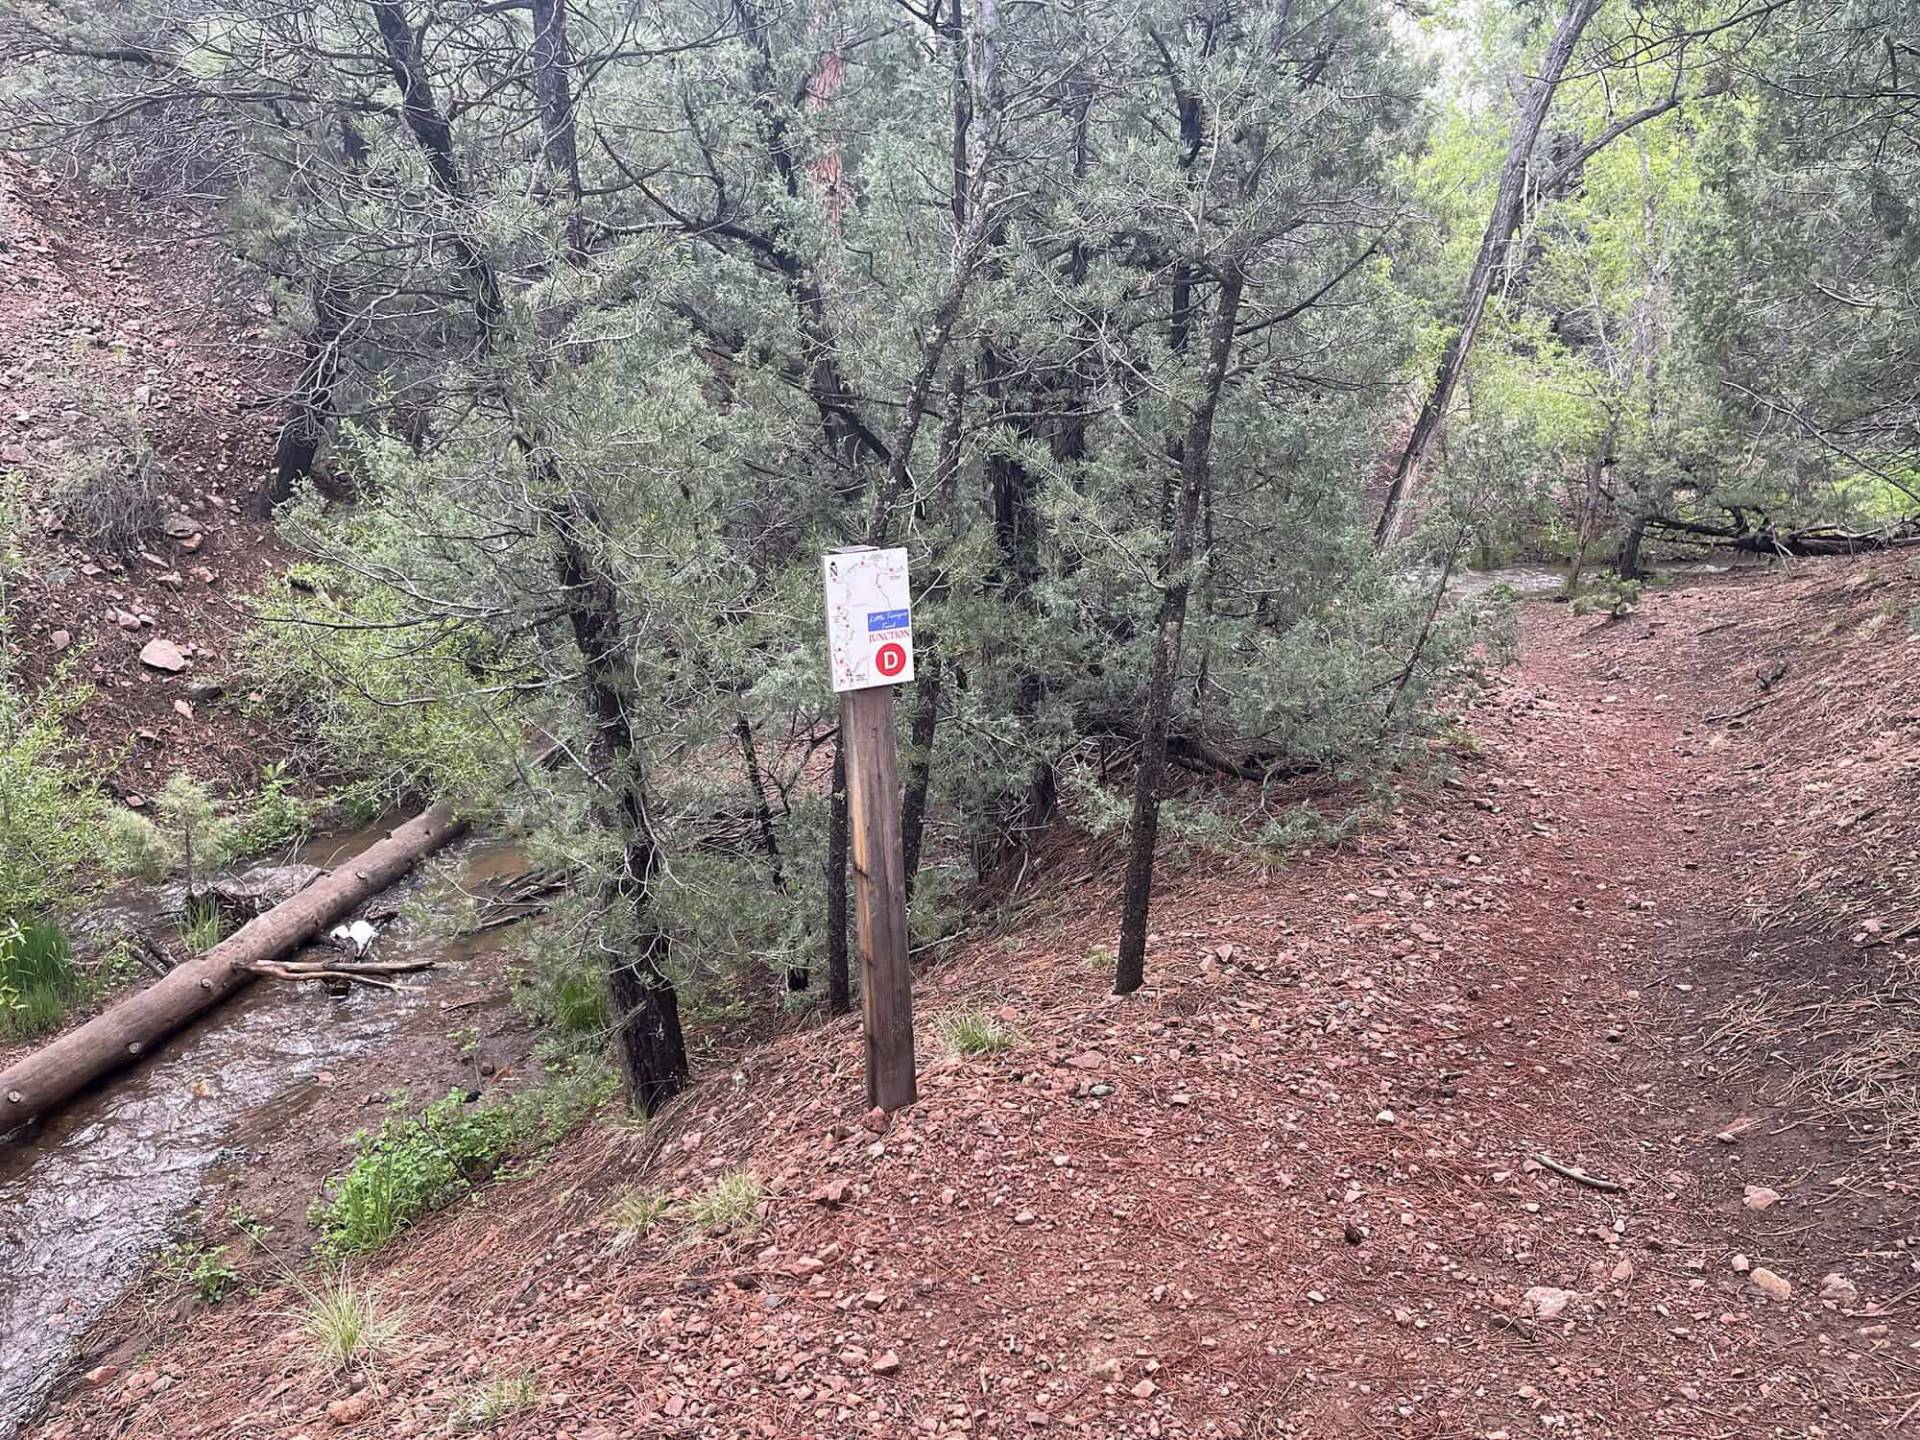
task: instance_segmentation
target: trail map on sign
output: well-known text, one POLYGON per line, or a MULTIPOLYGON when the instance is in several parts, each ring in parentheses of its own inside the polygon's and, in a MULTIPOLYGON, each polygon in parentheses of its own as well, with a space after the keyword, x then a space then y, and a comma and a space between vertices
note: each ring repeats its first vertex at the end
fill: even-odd
POLYGON ((862 548, 823 555, 830 671, 834 691, 839 692, 910 682, 914 678, 907 554, 905 548, 862 548))

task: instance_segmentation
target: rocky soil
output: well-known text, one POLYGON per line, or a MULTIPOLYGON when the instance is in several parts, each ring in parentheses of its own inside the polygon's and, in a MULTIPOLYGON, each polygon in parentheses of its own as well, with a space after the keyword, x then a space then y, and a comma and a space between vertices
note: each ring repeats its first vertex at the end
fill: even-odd
POLYGON ((236 638, 249 626, 251 598, 290 558, 257 511, 256 496, 271 455, 282 357, 211 218, 194 210, 84 196, 23 164, 0 164, 0 473, 9 474, 19 573, 8 581, 8 608, 23 677, 33 685, 60 674, 92 691, 79 721, 100 757, 118 760, 113 786, 135 803, 180 768, 226 784, 251 785, 262 762, 285 751, 226 691, 236 638), (130 418, 148 438, 159 463, 157 526, 126 554, 90 548, 76 535, 60 499, 62 470, 102 443, 103 425, 130 418))
POLYGON ((478 1427, 505 1437, 848 1436, 1744 1437, 1915 1434, 1920 1405, 1912 993, 1920 904, 1907 886, 1920 715, 1909 614, 1920 585, 1897 563, 1853 561, 1655 595, 1621 622, 1531 608, 1520 662, 1476 706, 1454 785, 1412 804, 1386 828, 1280 866, 1205 856, 1166 878, 1145 992, 1107 996, 1118 870, 1108 847, 1060 838, 993 934, 968 936, 919 975, 923 1100, 894 1118, 864 1114, 854 1026, 808 1022, 705 1060, 701 1085, 651 1128, 609 1118, 526 1177, 497 1185, 405 1238, 359 1277, 398 1325, 377 1365, 329 1373, 294 1324, 291 1286, 207 1312, 145 1353, 77 1381, 41 1436, 414 1436, 478 1427), (756 1220, 704 1236, 674 1209, 638 1240, 618 1235, 614 1207, 635 1186, 684 1198, 743 1168, 765 1188, 756 1220), (990 1011, 1021 1036, 1005 1053, 972 1060, 942 1050, 941 1018, 990 1011))

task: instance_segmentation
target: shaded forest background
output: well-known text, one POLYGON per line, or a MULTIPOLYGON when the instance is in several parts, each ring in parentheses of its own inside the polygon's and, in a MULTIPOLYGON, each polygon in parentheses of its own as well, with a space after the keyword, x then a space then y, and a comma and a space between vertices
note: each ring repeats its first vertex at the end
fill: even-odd
MULTIPOLYGON (((1173 839, 1281 854, 1391 804, 1393 785, 1443 768, 1450 717, 1502 639, 1498 605, 1447 602, 1459 572, 1518 559, 1564 561, 1574 603, 1622 611, 1661 558, 1904 545, 1920 512, 1920 335, 1915 294, 1920 48, 1900 0, 1738 4, 1466 4, 1423 13, 1384 4, 978 3, 256 3, 14 6, 0 22, 7 142, 36 163, 158 199, 212 203, 233 249, 235 286, 261 295, 276 337, 278 446, 260 501, 306 557, 263 602, 246 663, 261 704, 292 718, 314 775, 347 780, 367 804, 445 796, 581 882, 536 960, 556 1004, 599 994, 635 1101, 650 1109, 685 1080, 680 1000, 743 973, 847 1007, 846 819, 818 614, 818 552, 842 543, 906 544, 913 560, 921 680, 901 701, 917 937, 945 934, 970 886, 1007 873, 1059 815, 1128 845, 1116 989, 1141 983, 1156 855, 1173 839)), ((164 484, 134 415, 54 481, 68 527, 102 549, 139 545, 164 484)), ((89 858, 56 784, 37 811, 52 842, 9 851, 11 920, 32 919, 89 858)), ((53 776, 51 710, 71 682, 16 683, 0 692, 9 753, 53 776)))

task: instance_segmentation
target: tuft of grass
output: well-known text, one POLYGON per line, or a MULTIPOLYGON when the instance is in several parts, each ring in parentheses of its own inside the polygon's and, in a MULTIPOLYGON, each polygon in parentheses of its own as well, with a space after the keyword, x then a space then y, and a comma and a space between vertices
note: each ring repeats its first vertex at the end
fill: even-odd
POLYGON ((1016 1029, 983 1010, 973 1009, 942 1017, 937 1023, 937 1032, 948 1048, 958 1054, 969 1057, 984 1057, 1002 1053, 1014 1047, 1022 1038, 1016 1029))
POLYGON ((492 1379, 478 1386, 455 1407, 451 1419, 454 1429, 479 1431, 537 1407, 542 1393, 531 1372, 522 1371, 509 1376, 492 1379))
POLYGON ((314 1344, 317 1365, 332 1372, 377 1363, 405 1333, 404 1312, 386 1309, 375 1290, 358 1285, 346 1270, 323 1278, 317 1290, 302 1286, 306 1299, 295 1316, 301 1333, 314 1344))
POLYGON ((50 920, 22 922, 9 921, 0 926, 0 1039, 26 1039, 57 1029, 71 1004, 80 999, 85 987, 65 937, 50 920))
POLYGON ((757 1227, 764 1188, 761 1181, 744 1168, 724 1175, 685 1202, 680 1211, 696 1231, 705 1234, 727 1231, 746 1233, 757 1227))
POLYGON ((627 1190, 611 1207, 608 1216, 616 1232, 616 1245, 624 1246, 644 1237, 668 1210, 670 1202, 665 1192, 656 1188, 627 1190))
POLYGON ((224 918, 216 901, 210 897, 191 897, 186 901, 178 928, 178 932, 182 942, 193 955, 204 955, 220 942, 224 935, 224 918))

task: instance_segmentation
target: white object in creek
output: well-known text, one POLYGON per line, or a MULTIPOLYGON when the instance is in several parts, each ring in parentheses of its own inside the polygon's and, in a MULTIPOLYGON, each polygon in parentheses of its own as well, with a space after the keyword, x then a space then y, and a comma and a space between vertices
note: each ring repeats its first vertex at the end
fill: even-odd
POLYGON ((342 949, 350 949, 355 959, 364 957, 379 933, 378 928, 365 919, 359 919, 347 924, 338 925, 329 933, 328 938, 331 943, 342 949))

